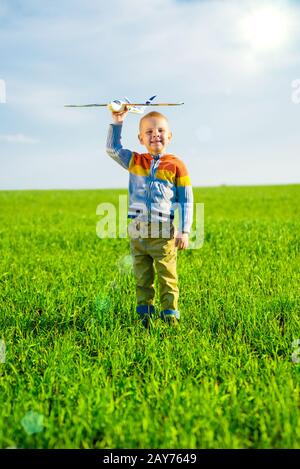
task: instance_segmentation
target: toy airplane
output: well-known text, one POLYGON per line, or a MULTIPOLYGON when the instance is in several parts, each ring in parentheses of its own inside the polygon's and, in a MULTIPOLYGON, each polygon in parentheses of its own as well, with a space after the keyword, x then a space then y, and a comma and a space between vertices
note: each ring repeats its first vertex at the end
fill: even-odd
POLYGON ((103 104, 97 104, 75 105, 66 105, 63 107, 106 107, 110 110, 114 112, 122 112, 126 110, 132 113, 142 114, 147 106, 174 106, 183 105, 183 102, 175 103, 151 103, 156 98, 156 94, 148 99, 145 103, 131 103, 128 98, 124 97, 123 100, 115 100, 109 103, 103 104))

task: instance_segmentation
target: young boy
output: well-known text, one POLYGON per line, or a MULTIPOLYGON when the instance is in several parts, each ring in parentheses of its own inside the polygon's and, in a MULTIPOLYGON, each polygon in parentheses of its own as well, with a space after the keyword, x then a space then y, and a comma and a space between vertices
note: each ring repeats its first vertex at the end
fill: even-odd
POLYGON ((140 154, 123 148, 121 144, 121 134, 123 122, 129 110, 122 112, 112 112, 113 123, 109 126, 107 141, 107 154, 130 172, 129 185, 129 201, 128 218, 134 219, 128 228, 133 265, 136 282, 137 312, 145 327, 149 328, 155 311, 154 304, 154 264, 157 272, 160 290, 160 299, 162 310, 160 315, 163 320, 173 325, 177 325, 180 315, 178 308, 178 299, 179 295, 177 273, 176 269, 177 249, 186 249, 188 245, 188 238, 192 223, 193 209, 193 193, 188 172, 183 162, 173 154, 167 154, 165 151, 172 137, 167 118, 158 112, 151 112, 142 117, 140 121, 138 138, 141 144, 146 147, 147 153, 140 154), (179 208, 179 225, 177 233, 173 223, 175 207, 179 208))

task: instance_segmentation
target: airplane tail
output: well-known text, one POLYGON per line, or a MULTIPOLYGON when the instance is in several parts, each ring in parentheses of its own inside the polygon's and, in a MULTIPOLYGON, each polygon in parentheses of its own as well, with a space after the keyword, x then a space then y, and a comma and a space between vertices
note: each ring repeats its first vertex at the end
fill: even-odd
POLYGON ((150 96, 149 100, 147 100, 145 104, 151 104, 151 102, 155 99, 157 95, 155 95, 151 97, 150 96))

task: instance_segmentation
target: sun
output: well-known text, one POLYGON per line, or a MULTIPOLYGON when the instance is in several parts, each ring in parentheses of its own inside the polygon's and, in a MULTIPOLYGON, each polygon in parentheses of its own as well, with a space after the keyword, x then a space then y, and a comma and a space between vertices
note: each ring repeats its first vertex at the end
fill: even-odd
POLYGON ((240 26, 242 38, 253 50, 269 50, 278 48, 284 43, 287 38, 288 30, 288 16, 284 10, 270 6, 262 7, 245 16, 240 22, 240 26))

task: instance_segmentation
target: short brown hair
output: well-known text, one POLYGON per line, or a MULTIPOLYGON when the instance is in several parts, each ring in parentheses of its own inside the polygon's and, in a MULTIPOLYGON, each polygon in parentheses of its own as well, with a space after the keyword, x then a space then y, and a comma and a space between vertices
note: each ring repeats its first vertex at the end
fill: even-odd
POLYGON ((165 119, 168 123, 168 120, 166 116, 156 111, 152 111, 148 113, 141 118, 139 124, 139 129, 141 129, 141 125, 142 121, 146 119, 147 118, 153 117, 157 117, 165 119))

